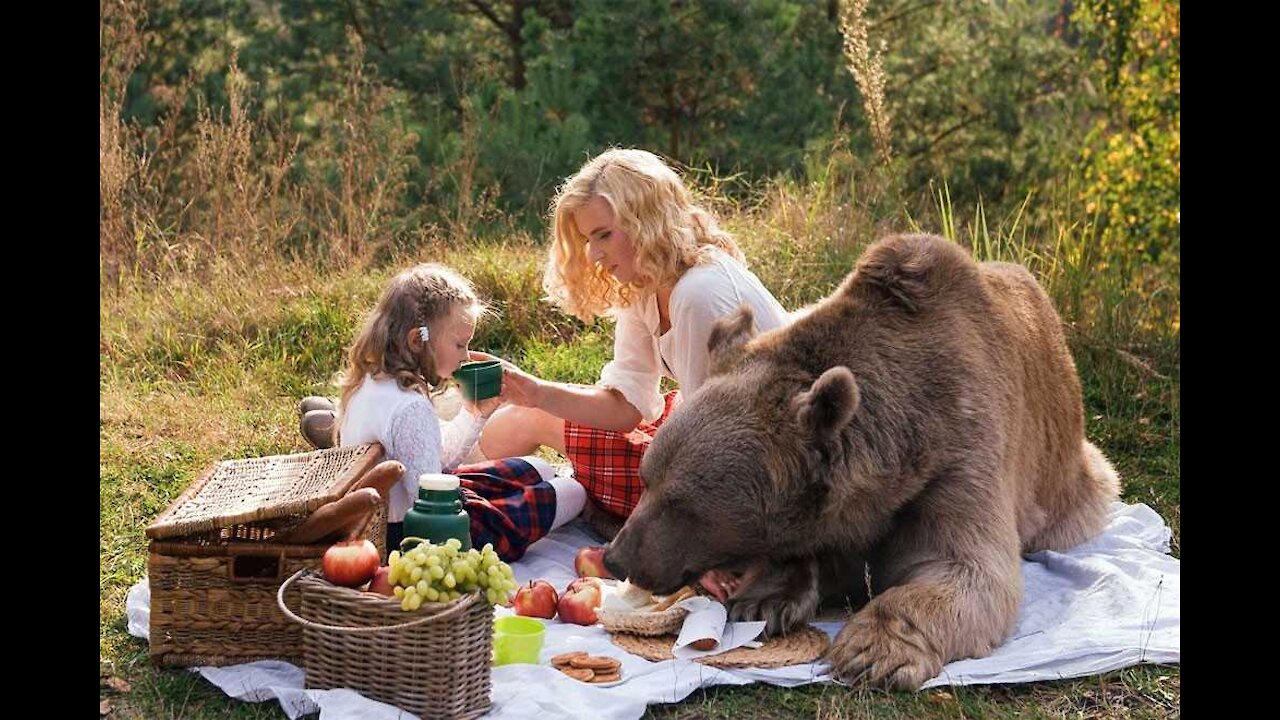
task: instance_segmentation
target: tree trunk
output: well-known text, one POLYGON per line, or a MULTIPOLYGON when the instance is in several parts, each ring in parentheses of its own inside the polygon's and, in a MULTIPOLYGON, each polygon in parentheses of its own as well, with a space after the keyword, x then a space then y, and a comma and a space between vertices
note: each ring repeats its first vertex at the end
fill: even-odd
POLYGON ((679 130, 681 110, 674 89, 671 85, 667 85, 665 92, 668 109, 669 139, 669 156, 673 159, 679 158, 679 130))
POLYGON ((511 79, 512 87, 518 91, 523 90, 526 84, 525 69, 525 61, 523 55, 523 37, 522 32, 524 23, 523 14, 527 0, 513 0, 513 15, 508 26, 508 36, 512 54, 511 59, 511 79))

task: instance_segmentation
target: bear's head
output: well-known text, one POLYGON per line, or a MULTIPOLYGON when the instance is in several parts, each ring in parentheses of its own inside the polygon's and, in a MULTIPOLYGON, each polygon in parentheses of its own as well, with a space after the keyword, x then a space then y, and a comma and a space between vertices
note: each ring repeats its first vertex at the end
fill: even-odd
POLYGON ((812 554, 825 540, 817 530, 830 487, 830 469, 843 451, 842 432, 859 408, 859 388, 849 368, 837 365, 815 375, 795 364, 779 362, 774 354, 755 351, 784 329, 766 334, 747 345, 753 334, 753 316, 747 306, 717 322, 709 341, 711 373, 704 385, 674 411, 656 435, 640 466, 647 491, 605 554, 610 571, 658 594, 670 592, 712 570, 741 572, 765 557, 782 560, 812 554))

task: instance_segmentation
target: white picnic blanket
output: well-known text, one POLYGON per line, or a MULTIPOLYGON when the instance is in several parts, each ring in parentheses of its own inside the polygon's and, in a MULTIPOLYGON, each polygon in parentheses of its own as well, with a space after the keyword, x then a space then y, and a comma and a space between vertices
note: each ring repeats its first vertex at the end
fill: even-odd
MULTIPOLYGON (((1140 663, 1180 663, 1180 561, 1168 555, 1171 530, 1148 505, 1115 502, 1107 530, 1095 540, 1064 553, 1046 551, 1027 556, 1023 563, 1025 594, 1018 621, 1008 640, 989 657, 952 662, 924 687, 1051 680, 1101 673, 1140 663)), ((831 680, 825 665, 817 663, 774 669, 719 670, 688 660, 649 662, 612 644, 601 626, 585 627, 549 620, 542 659, 573 649, 622 658, 624 683, 602 688, 578 682, 545 665, 508 665, 493 668, 491 718, 594 718, 629 720, 641 717, 649 704, 678 702, 700 687, 761 682, 787 687, 831 680)), ((193 668, 233 698, 253 701, 278 700, 290 718, 319 711, 321 720, 408 718, 408 714, 348 690, 305 690, 302 669, 284 661, 263 661, 221 668, 193 668)), ((519 581, 543 578, 562 589, 575 575, 572 566, 577 548, 597 542, 577 520, 531 546, 524 559, 512 565, 519 581)), ((148 638, 150 591, 145 578, 131 589, 126 600, 129 633, 148 638)), ((820 622, 815 624, 834 638, 843 622, 820 622)))

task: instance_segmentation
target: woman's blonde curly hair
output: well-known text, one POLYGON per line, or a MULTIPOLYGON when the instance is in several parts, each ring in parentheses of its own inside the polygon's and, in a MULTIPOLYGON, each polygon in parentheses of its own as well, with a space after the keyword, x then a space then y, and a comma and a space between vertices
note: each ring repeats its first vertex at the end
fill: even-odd
POLYGON ((614 148, 594 157, 562 185, 554 202, 550 250, 542 284, 549 300, 565 311, 587 323, 613 309, 626 307, 662 287, 673 285, 688 268, 707 260, 711 247, 717 247, 746 264, 736 240, 718 226, 714 217, 698 205, 678 174, 659 157, 644 150, 614 148), (586 241, 574 224, 573 213, 595 197, 603 197, 613 210, 620 226, 634 244, 637 274, 633 281, 622 284, 587 258, 586 241))

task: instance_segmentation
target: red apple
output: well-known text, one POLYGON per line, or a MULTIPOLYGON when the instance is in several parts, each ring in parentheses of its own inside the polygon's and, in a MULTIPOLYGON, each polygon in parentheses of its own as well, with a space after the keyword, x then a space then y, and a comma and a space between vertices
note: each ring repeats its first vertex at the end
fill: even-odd
POLYGON ((561 595, 557 607, 561 621, 584 625, 594 625, 598 620, 596 612, 603 602, 602 583, 598 578, 586 577, 572 581, 561 595))
POLYGON ((390 597, 394 597, 393 587, 389 580, 389 566, 381 566, 375 572, 367 591, 390 597))
POLYGON ((367 539, 336 543, 326 550, 322 558, 322 568, 325 578, 336 585, 351 587, 358 587, 369 581, 374 575, 380 564, 379 554, 375 545, 367 539))
POLYGON ((607 570, 604 564, 604 548, 599 546, 590 546, 579 549, 575 557, 574 567, 579 577, 586 577, 613 578, 612 574, 607 570))
POLYGON ((592 585, 601 586, 597 578, 591 577, 580 577, 571 581, 566 588, 565 592, 578 589, 584 585, 592 585))
POLYGON ((555 617, 557 611, 558 597, 553 585, 544 580, 536 580, 522 586, 516 591, 512 603, 516 614, 524 616, 550 619, 555 617))

